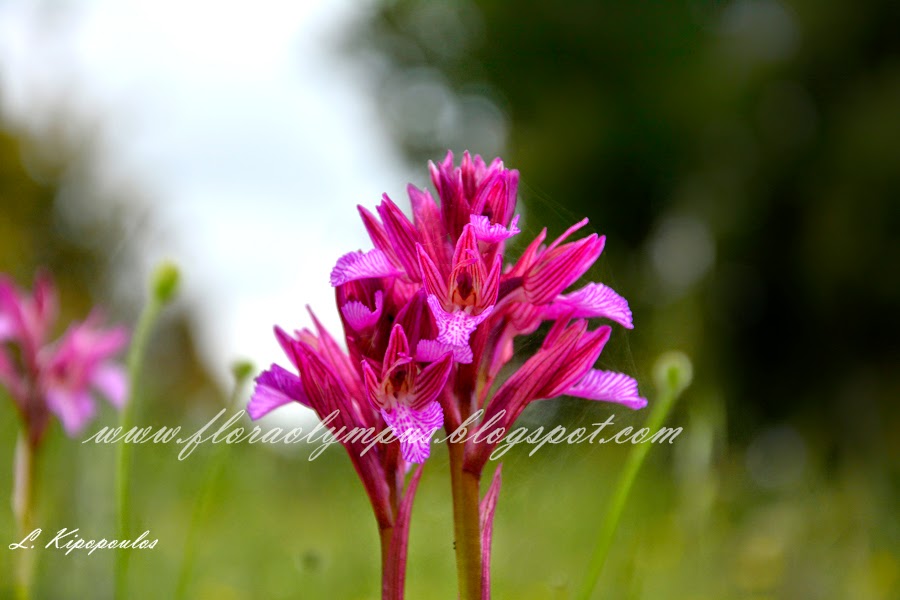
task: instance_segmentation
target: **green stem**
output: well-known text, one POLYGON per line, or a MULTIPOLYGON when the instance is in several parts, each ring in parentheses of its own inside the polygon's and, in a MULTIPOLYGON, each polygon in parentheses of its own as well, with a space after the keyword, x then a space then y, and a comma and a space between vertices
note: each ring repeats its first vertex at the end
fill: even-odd
MULTIPOLYGON (((220 444, 215 448, 208 473, 195 506, 185 543, 184 556, 181 566, 176 591, 176 598, 187 598, 187 590, 196 555, 196 539, 204 518, 207 514, 214 498, 219 481, 224 470, 230 446, 229 444, 220 444)), ((237 378, 228 405, 229 412, 233 412, 237 409, 244 383, 244 378, 237 378)))
MULTIPOLYGON (((626 460, 625 466, 613 491, 612 499, 607 509, 588 570, 579 593, 575 596, 580 600, 588 600, 595 589, 608 555, 621 516, 637 476, 650 448, 650 444, 645 442, 633 446, 626 460)), ((651 433, 659 430, 672 408, 676 399, 690 382, 690 362, 682 355, 664 357, 667 361, 660 360, 656 368, 659 381, 660 394, 644 426, 649 429, 651 433)))
MULTIPOLYGON (((120 426, 123 433, 127 432, 133 425, 138 397, 140 371, 152 328, 164 304, 154 293, 140 316, 134 335, 127 360, 130 390, 129 397, 121 412, 120 426)), ((117 540, 130 540, 131 514, 130 510, 131 460, 131 446, 122 439, 117 448, 117 478, 116 495, 117 517, 117 540)), ((126 598, 128 564, 131 552, 124 550, 118 550, 115 555, 115 597, 121 599, 126 598)))
MULTIPOLYGON (((33 495, 35 467, 35 449, 30 442, 27 432, 23 429, 18 436, 15 452, 14 465, 14 484, 12 498, 12 508, 18 528, 18 543, 29 535, 33 529, 32 513, 33 507, 33 495)), ((15 583, 16 597, 20 600, 28 600, 31 596, 31 583, 34 566, 34 556, 30 549, 17 549, 16 558, 15 583)))
POLYGON ((448 440, 453 498, 454 530, 459 596, 460 600, 482 600, 482 566, 480 517, 479 504, 479 489, 480 477, 463 469, 465 442, 452 442, 448 440))

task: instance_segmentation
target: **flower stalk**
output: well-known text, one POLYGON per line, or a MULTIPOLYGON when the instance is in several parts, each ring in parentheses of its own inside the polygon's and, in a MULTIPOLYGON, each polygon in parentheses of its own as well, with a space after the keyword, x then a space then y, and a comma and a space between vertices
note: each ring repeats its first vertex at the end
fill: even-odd
MULTIPOLYGON (((27 432, 23 429, 19 434, 16 445, 14 461, 14 484, 12 498, 12 507, 17 526, 19 540, 24 539, 33 529, 33 500, 34 496, 36 448, 29 440, 27 432)), ((34 553, 27 551, 16 552, 15 581, 16 596, 21 600, 28 600, 31 596, 31 584, 34 567, 34 553)))
MULTIPOLYGON (((612 545, 618 524, 639 471, 650 449, 650 444, 642 443, 633 446, 627 458, 626 463, 614 488, 613 495, 604 517, 587 573, 577 598, 581 600, 588 600, 596 587, 612 545)), ((655 368, 655 378, 659 392, 658 399, 650 413, 644 427, 656 432, 665 421, 677 399, 690 383, 692 376, 692 367, 688 358, 682 353, 672 352, 660 357, 655 368)))
MULTIPOLYGON (((231 444, 222 444, 215 447, 210 466, 198 496, 184 545, 184 555, 181 563, 175 598, 186 598, 191 573, 196 559, 197 536, 214 498, 230 452, 231 444)), ((249 362, 239 361, 233 365, 232 372, 234 379, 234 385, 226 406, 230 414, 239 408, 241 395, 246 383, 253 371, 253 366, 249 362)))
POLYGON ((379 526, 379 532, 381 553, 382 575, 382 600, 395 600, 402 597, 402 592, 398 592, 396 588, 396 578, 393 572, 396 567, 392 559, 391 550, 394 528, 391 526, 379 526))
MULTIPOLYGON (((158 267, 153 277, 151 294, 149 300, 139 318, 127 359, 127 366, 131 392, 121 412, 120 424, 122 432, 127 432, 133 425, 138 397, 139 380, 146 350, 152 330, 164 306, 174 297, 179 281, 178 269, 172 263, 164 263, 158 267)), ((132 518, 131 513, 131 469, 132 465, 131 446, 124 439, 117 445, 116 464, 116 488, 117 534, 119 540, 131 539, 130 535, 132 518)), ((115 597, 121 599, 127 598, 127 573, 131 552, 119 550, 116 554, 114 574, 115 597)))
POLYGON ((469 472, 464 469, 464 461, 465 443, 448 441, 449 448, 454 521, 454 543, 456 559, 458 586, 461 600, 481 600, 483 592, 482 583, 482 557, 479 500, 480 475, 469 472))

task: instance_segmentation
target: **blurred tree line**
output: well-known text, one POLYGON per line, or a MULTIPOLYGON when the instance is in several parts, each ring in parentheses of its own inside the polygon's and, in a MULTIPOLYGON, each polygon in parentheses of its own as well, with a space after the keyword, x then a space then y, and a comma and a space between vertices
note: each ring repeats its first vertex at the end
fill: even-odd
POLYGON ((742 441, 763 422, 789 420, 821 437, 822 450, 900 456, 899 432, 900 362, 900 112, 900 4, 891 1, 822 3, 805 0, 682 0, 674 2, 484 0, 466 2, 399 0, 382 3, 354 33, 350 49, 371 63, 386 121, 413 163, 442 158, 447 148, 502 155, 507 165, 521 170, 527 225, 535 229, 547 222, 558 234, 573 217, 589 216, 596 230, 607 235, 607 281, 631 301, 637 329, 628 336, 645 382, 655 353, 674 346, 688 351, 697 361, 695 400, 728 407, 728 434, 742 441))

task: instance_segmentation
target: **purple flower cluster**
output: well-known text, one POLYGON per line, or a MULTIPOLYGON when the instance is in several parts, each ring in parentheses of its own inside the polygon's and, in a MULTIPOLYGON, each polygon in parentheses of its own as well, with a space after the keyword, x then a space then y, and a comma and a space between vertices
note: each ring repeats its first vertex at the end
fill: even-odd
MULTIPOLYGON (((628 375, 592 369, 612 330, 607 324, 589 331, 587 318, 605 318, 631 329, 632 317, 626 300, 602 283, 590 283, 573 292, 565 293, 598 259, 606 240, 595 233, 574 241, 566 241, 588 221, 583 219, 547 245, 545 228, 514 263, 507 262, 504 252, 507 240, 520 233, 515 209, 519 174, 496 159, 490 165, 466 153, 457 167, 450 153, 440 165, 430 164, 431 177, 440 199, 439 205, 429 192, 408 186, 413 216, 410 220, 386 194, 374 214, 361 206, 359 212, 375 248, 348 253, 339 259, 331 274, 348 349, 345 353, 321 327, 290 336, 278 328, 275 333, 300 376, 274 365, 260 376, 248 410, 255 419, 284 403, 295 401, 315 409, 321 417, 338 408, 353 425, 388 425, 400 440, 402 459, 416 464, 428 458, 430 437, 443 423, 451 431, 476 409, 485 408, 485 420, 499 414, 492 427, 508 428, 530 401, 566 395, 615 402, 637 409, 647 404, 628 375), (488 399, 489 390, 503 367, 512 360, 514 338, 535 332, 543 321, 555 322, 541 347, 488 399)), ((483 463, 490 451, 489 443, 467 451, 467 461, 483 463)))

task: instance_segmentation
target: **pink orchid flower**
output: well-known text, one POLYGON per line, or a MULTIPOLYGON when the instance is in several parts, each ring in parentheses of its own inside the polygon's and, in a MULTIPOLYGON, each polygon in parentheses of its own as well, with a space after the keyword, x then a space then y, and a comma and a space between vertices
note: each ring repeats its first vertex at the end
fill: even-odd
MULTIPOLYGON (((358 207, 374 248, 347 253, 338 260, 330 277, 336 292, 351 363, 366 365, 373 374, 388 368, 385 361, 393 324, 401 313, 405 315, 403 332, 412 351, 409 372, 415 372, 450 355, 455 365, 446 379, 458 387, 478 388, 481 393, 447 403, 439 393, 446 426, 459 425, 458 416, 490 404, 486 396, 490 383, 513 357, 513 339, 535 332, 542 322, 602 318, 632 328, 632 315, 626 300, 602 283, 590 283, 572 292, 565 292, 598 260, 606 238, 594 234, 569 242, 569 238, 588 223, 585 218, 546 245, 547 230, 542 230, 519 257, 504 270, 504 242, 520 233, 515 208, 519 172, 506 169, 498 158, 488 165, 479 157, 465 153, 459 166, 455 168, 451 152, 440 165, 430 164, 431 177, 441 202, 437 203, 428 191, 408 186, 412 210, 410 220, 386 194, 374 212, 358 207), (458 370, 469 364, 463 375, 475 381, 459 381, 458 370)), ((561 392, 591 399, 616 401, 635 409, 643 403, 633 379, 611 372, 601 376, 588 362, 580 365, 579 377, 561 392), (626 390, 633 398, 621 400, 626 390), (608 389, 618 390, 613 399, 608 389)), ((423 448, 405 445, 404 458, 412 463, 423 457, 423 448)), ((362 381, 364 367, 350 368, 356 379, 362 381)), ((537 373, 541 378, 552 376, 546 370, 537 373)), ((264 384, 257 406, 266 396, 264 384)))
MULTIPOLYGON (((358 207, 373 247, 340 256, 330 276, 343 326, 345 350, 316 322, 316 333, 303 331, 291 336, 276 328, 276 334, 298 375, 276 365, 261 375, 247 410, 254 419, 292 400, 313 408, 322 419, 336 409, 341 413, 340 426, 387 426, 398 438, 361 457, 359 444, 344 443, 366 487, 381 526, 409 527, 403 519, 412 501, 412 482, 404 492, 402 475, 410 464, 428 459, 430 438, 442 422, 448 434, 483 407, 482 423, 496 417, 493 428, 508 428, 530 402, 565 395, 616 403, 637 410, 646 404, 633 377, 593 368, 613 329, 607 324, 590 329, 588 319, 605 319, 632 329, 634 320, 626 299, 602 283, 590 282, 572 292, 568 289, 588 271, 603 251, 605 238, 594 233, 570 242, 569 238, 588 223, 584 218, 547 245, 544 228, 515 262, 506 257, 506 241, 522 233, 515 212, 519 174, 496 159, 490 165, 466 152, 457 167, 450 152, 439 165, 428 164, 439 202, 427 191, 409 185, 411 219, 386 194, 374 212, 358 207), (504 367, 514 360, 514 338, 534 333, 545 320, 555 322, 539 350, 520 365, 500 387, 492 385, 504 367)), ((450 453, 451 467, 458 479, 461 469, 479 478, 494 445, 484 437, 465 440, 450 453)), ((482 552, 477 553, 484 564, 488 561, 491 523, 500 483, 499 470, 481 509, 482 552)), ((486 563, 483 584, 488 590, 489 580, 486 563)))
POLYGON ((23 419, 32 445, 37 448, 45 432, 51 414, 56 414, 69 437, 79 434, 96 413, 94 394, 98 392, 117 408, 124 406, 128 392, 127 378, 124 370, 111 360, 128 342, 128 332, 123 328, 104 329, 99 325, 100 317, 96 312, 83 322, 72 324, 60 339, 52 343, 47 340, 57 315, 56 292, 48 275, 39 274, 31 293, 18 289, 8 277, 0 276, 0 381, 10 393, 23 419))

